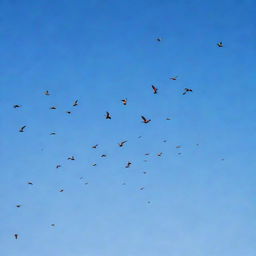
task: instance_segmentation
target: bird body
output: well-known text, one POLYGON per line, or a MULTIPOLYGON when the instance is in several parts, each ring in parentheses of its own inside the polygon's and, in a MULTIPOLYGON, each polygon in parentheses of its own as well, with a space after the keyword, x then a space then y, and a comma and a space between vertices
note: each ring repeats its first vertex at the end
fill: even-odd
POLYGON ((147 124, 148 123, 152 120, 151 119, 147 119, 143 116, 140 117, 143 119, 143 123, 147 124))
POLYGON ((19 132, 24 132, 24 129, 27 127, 25 126, 24 126, 20 128, 19 132))
POLYGON ((223 47, 223 43, 221 41, 217 43, 218 48, 219 47, 223 47))
POLYGON ((111 116, 109 112, 106 112, 106 119, 111 119, 111 116))
POLYGON ((121 100, 123 104, 123 105, 127 105, 127 98, 121 100))
POLYGON ((75 100, 75 102, 73 104, 74 107, 78 105, 78 100, 75 100))
POLYGON ((124 145, 127 141, 123 141, 118 144, 120 146, 118 147, 123 147, 124 145))

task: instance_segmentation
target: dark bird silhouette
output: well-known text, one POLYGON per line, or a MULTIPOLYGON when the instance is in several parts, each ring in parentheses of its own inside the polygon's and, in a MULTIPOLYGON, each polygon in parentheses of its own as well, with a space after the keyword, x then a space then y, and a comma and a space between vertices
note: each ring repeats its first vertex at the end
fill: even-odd
POLYGON ((111 119, 112 118, 109 112, 106 112, 106 119, 111 119))
POLYGON ((158 88, 157 88, 153 85, 152 84, 153 93, 156 94, 158 93, 158 88))
POLYGON ((157 40, 155 41, 161 42, 162 39, 159 37, 155 39, 157 40))
POLYGON ((67 114, 71 114, 71 111, 66 111, 67 114))
POLYGON ((219 47, 223 47, 223 43, 221 41, 217 43, 218 48, 219 47))
POLYGON ((123 181, 122 185, 126 185, 125 181, 124 183, 123 181))
POLYGON ((18 234, 14 234, 15 239, 18 239, 19 234, 18 236, 18 234))
POLYGON ((148 204, 152 203, 150 202, 152 201, 147 201, 148 204))
POLYGON ((55 224, 51 224, 52 227, 55 227, 55 224))
POLYGON ((64 189, 62 189, 58 192, 64 192, 64 189))
POLYGON ((144 190, 144 187, 141 187, 140 190, 144 190))
POLYGON ((107 155, 106 154, 102 154, 101 157, 107 157, 107 155))
POLYGON ((14 105, 13 104, 13 108, 19 108, 23 106, 21 105, 16 105, 18 104, 14 105))
POLYGON ((142 136, 138 136, 138 139, 142 138, 142 136))
POLYGON ((95 149, 98 147, 98 144, 97 144, 93 146, 91 147, 95 149))
POLYGON ((118 144, 120 146, 118 147, 123 147, 126 142, 128 141, 126 140, 127 141, 123 141, 118 144))
POLYGON ((143 123, 147 124, 148 123, 152 120, 151 119, 147 119, 143 116, 140 117, 143 119, 143 123))
POLYGON ((123 99, 121 100, 123 104, 123 105, 127 105, 127 101, 128 101, 126 97, 125 99, 123 99))
POLYGON ((20 208, 22 206, 19 204, 15 206, 18 208, 20 208))
POLYGON ((56 132, 51 132, 50 135, 56 135, 56 132))
POLYGON ((26 183, 29 185, 33 185, 33 183, 31 182, 26 183))
POLYGON ((76 106, 78 106, 78 100, 74 100, 76 101, 73 103, 74 108, 76 106))
POLYGON ((87 182, 85 183, 84 184, 84 185, 88 185, 90 183, 87 182))
POLYGON ((170 120, 172 119, 167 117, 166 120, 170 120))
POLYGON ((169 79, 174 81, 177 80, 178 76, 174 76, 176 77, 172 77, 169 79))
POLYGON ((73 160, 71 161, 75 160, 75 158, 73 155, 72 157, 68 157, 67 161, 68 160, 73 160))
POLYGON ((61 165, 57 165, 56 168, 57 169, 61 167, 61 165))
POLYGON ((91 166, 96 166, 98 164, 95 163, 91 166))
POLYGON ((182 146, 181 145, 177 145, 176 148, 181 148, 182 146))
POLYGON ((147 174, 147 172, 145 171, 143 171, 143 174, 147 174))
POLYGON ((125 168, 129 168, 132 163, 130 162, 128 162, 126 166, 125 167, 125 168))
POLYGON ((19 131, 20 132, 24 132, 24 129, 27 127, 25 126, 24 126, 20 128, 19 131))
POLYGON ((184 95, 188 93, 189 92, 193 92, 193 90, 188 88, 185 88, 183 94, 184 95))
POLYGON ((49 108, 52 110, 56 110, 58 108, 54 106, 53 106, 49 108))
POLYGON ((161 156, 162 156, 163 153, 161 152, 156 155, 160 157, 161 156))
POLYGON ((164 143, 168 142, 166 141, 168 140, 163 140, 164 143))
POLYGON ((47 90, 43 93, 47 96, 51 95, 50 94, 48 90, 47 90))
POLYGON ((146 156, 150 155, 150 153, 145 153, 146 156))

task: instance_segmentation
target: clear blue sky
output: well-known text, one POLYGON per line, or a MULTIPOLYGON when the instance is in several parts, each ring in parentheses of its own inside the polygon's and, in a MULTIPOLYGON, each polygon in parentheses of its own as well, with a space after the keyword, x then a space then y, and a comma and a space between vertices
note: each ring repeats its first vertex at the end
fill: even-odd
POLYGON ((0 112, 1 118, 0 255, 7 256, 172 256, 256 256, 256 215, 255 108, 255 63, 256 55, 255 16, 256 4, 254 0, 213 1, 191 0, 171 1, 114 1, 44 0, 33 1, 1 0, 0 5, 0 77, 1 95, 0 112), (140 119, 141 114, 153 120, 145 126, 140 119), (185 87, 193 89, 193 93, 183 96, 182 92, 185 87), (153 95, 151 87, 154 83, 159 89, 159 94, 153 95), (129 140, 123 149, 116 145, 122 140, 129 140), (104 115, 107 110, 112 114, 112 120, 105 120, 104 115), (128 106, 123 106, 119 101, 123 98, 128 98, 128 106), (17 132, 22 125, 28 125, 24 133, 17 132), (131 169, 124 168, 128 160, 132 162, 131 169), (75 99, 79 99, 79 106, 71 107, 75 99), (67 161, 68 156, 76 156, 76 161, 67 161), (13 104, 21 104, 23 108, 13 109, 13 104), (220 48, 215 44, 223 40, 224 47, 220 48), (178 75, 177 81, 170 81, 169 77, 178 75), (50 90, 51 96, 44 96, 44 90, 50 90), (95 150, 90 147, 95 144, 101 145, 95 150), (20 235, 18 240, 13 239, 16 232, 20 235), (54 111, 48 108, 54 105, 58 108, 54 111), (66 115, 66 110, 71 110, 73 115, 66 115), (101 158, 100 154, 108 154, 107 158, 101 158), (182 145, 182 149, 176 149, 176 145, 182 145), (16 204, 21 204, 22 208, 15 208, 16 204), (48 135, 55 130, 56 136, 48 135), (63 166, 58 169, 54 168, 58 164, 63 166), (34 186, 26 185, 31 180, 34 186), (161 43, 155 40, 161 36, 161 43), (162 151, 162 157, 155 156, 162 151), (166 121, 167 116, 173 120, 166 121))

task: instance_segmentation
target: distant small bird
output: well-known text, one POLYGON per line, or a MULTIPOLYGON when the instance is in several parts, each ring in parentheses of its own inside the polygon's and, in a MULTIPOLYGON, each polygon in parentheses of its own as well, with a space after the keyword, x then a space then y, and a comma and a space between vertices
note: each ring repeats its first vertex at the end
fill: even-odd
POLYGON ((153 93, 156 94, 158 93, 158 88, 157 88, 153 85, 152 84, 153 93))
POLYGON ((175 80, 173 81, 177 80, 178 76, 174 76, 176 77, 171 77, 170 80, 175 80))
POLYGON ((143 123, 147 124, 148 123, 152 120, 151 119, 147 119, 143 116, 140 117, 143 119, 143 123))
POLYGON ((56 132, 51 132, 50 135, 56 135, 56 132))
POLYGON ((161 156, 162 156, 163 153, 161 152, 156 155, 160 157, 161 156))
POLYGON ((19 234, 18 236, 18 234, 14 234, 15 239, 18 239, 19 234))
POLYGON ((148 204, 152 203, 150 202, 152 201, 147 201, 148 204))
POLYGON ((67 114, 71 114, 71 111, 66 111, 67 114))
POLYGON ((52 227, 55 227, 55 224, 51 224, 52 227))
POLYGON ((159 36, 157 39, 156 37, 156 41, 160 42, 162 40, 159 36))
POLYGON ((143 174, 147 174, 147 172, 145 171, 143 171, 143 174))
POLYGON ((90 183, 87 182, 85 183, 84 184, 84 185, 88 185, 90 183))
POLYGON ((218 48, 219 47, 223 47, 223 43, 221 41, 217 43, 218 48))
POLYGON ((181 148, 182 146, 181 145, 177 145, 176 148, 181 148))
POLYGON ((74 108, 76 106, 78 106, 78 100, 74 100, 76 101, 73 103, 74 108))
POLYGON ((16 105, 18 104, 14 105, 13 104, 13 108, 19 108, 23 106, 21 105, 16 105))
POLYGON ((60 165, 56 165, 56 169, 60 168, 62 166, 60 165))
POLYGON ((64 189, 62 189, 58 192, 64 192, 64 189))
POLYGON ((15 206, 18 208, 20 208, 22 206, 19 204, 15 206))
POLYGON ((95 163, 93 164, 92 165, 92 166, 96 166, 98 164, 95 163))
POLYGON ((130 162, 128 162, 126 166, 125 167, 125 168, 129 168, 132 163, 130 162))
POLYGON ((142 138, 142 136, 138 136, 138 139, 142 138))
POLYGON ((43 93, 47 96, 51 95, 50 94, 48 90, 47 90, 43 93))
POLYGON ((93 146, 91 147, 95 149, 98 147, 98 144, 97 144, 93 146))
POLYGON ((121 100, 123 104, 123 105, 127 105, 127 101, 128 101, 126 97, 125 99, 123 99, 121 100))
POLYGON ((168 140, 163 140, 164 143, 168 142, 166 141, 168 140))
POLYGON ((180 152, 176 154, 180 155, 183 153, 180 152))
POLYGON ((111 119, 112 118, 109 112, 106 112, 106 119, 111 119))
POLYGON ((101 157, 107 157, 107 155, 106 154, 102 154, 101 157))
POLYGON ((26 183, 29 185, 33 185, 33 183, 31 182, 26 183))
POLYGON ((144 190, 144 187, 141 187, 140 190, 144 190))
POLYGON ((150 155, 150 153, 145 153, 146 156, 150 155))
POLYGON ((19 131, 20 132, 24 132, 24 129, 27 127, 25 126, 24 126, 20 128, 19 131))
POLYGON ((189 92, 193 92, 193 90, 188 88, 185 88, 183 94, 184 95, 188 93, 189 92))
POLYGON ((52 110, 56 110, 58 108, 54 106, 53 106, 49 108, 52 110))
POLYGON ((170 120, 172 119, 167 117, 166 120, 170 120))
POLYGON ((75 158, 73 155, 72 157, 68 157, 67 161, 68 160, 73 160, 71 161, 75 160, 75 158))
POLYGON ((118 147, 123 147, 126 142, 128 141, 126 140, 127 141, 123 141, 118 144, 120 146, 118 147))
POLYGON ((226 159, 222 158, 221 161, 224 161, 226 159))
POLYGON ((196 144, 196 146, 199 146, 199 144, 196 144))

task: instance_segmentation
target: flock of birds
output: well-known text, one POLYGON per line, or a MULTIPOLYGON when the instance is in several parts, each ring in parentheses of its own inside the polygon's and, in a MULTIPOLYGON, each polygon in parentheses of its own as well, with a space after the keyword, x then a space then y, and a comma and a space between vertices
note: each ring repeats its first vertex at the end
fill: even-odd
MULTIPOLYGON (((142 121, 144 124, 148 124, 151 120, 142 115, 141 116, 142 121)), ((189 93, 193 92, 193 90, 189 88, 184 88, 182 95, 185 95, 189 93)), ((127 140, 125 140, 118 143, 118 147, 123 147, 127 142, 127 140)), ((158 88, 154 85, 152 85, 153 93, 153 94, 157 94, 158 92, 158 88)), ((125 98, 121 100, 122 104, 126 106, 128 104, 128 100, 129 99, 125 98)), ((111 113, 107 112, 106 111, 105 118, 111 120, 112 118, 111 113)), ((27 127, 26 125, 23 125, 19 130, 20 133, 23 133, 27 127)), ((74 100, 73 107, 75 107, 79 105, 78 100, 74 100)), ((129 168, 132 164, 132 163, 128 161, 124 168, 129 168)), ((178 78, 178 76, 172 76, 174 77, 170 77, 170 80, 176 81, 178 78)), ((23 105, 16 104, 12 106, 14 107, 12 108, 21 108, 22 106, 23 105)), ((49 91, 47 89, 44 93, 45 96, 49 96, 51 95, 49 91)), ((76 157, 72 156, 67 158, 67 160, 69 160, 74 161, 76 157)), ((221 41, 217 43, 218 48, 219 47, 223 47, 223 43, 221 41)), ((15 233, 13 238, 18 239, 19 238, 19 234, 15 233)), ((57 108, 56 106, 52 106, 51 108, 50 106, 50 110, 56 110, 57 108)), ((95 149, 100 145, 98 144, 97 144, 92 146, 93 149, 95 149)), ((157 43, 162 41, 161 37, 156 39, 157 43)), ((57 164, 56 169, 63 167, 61 166, 63 165, 57 164)), ((16 207, 19 208, 23 205, 17 203, 16 207)), ((156 155, 160 157, 161 157, 163 153, 161 152, 156 155)), ((33 185, 34 184, 30 181, 26 183, 29 185, 33 185)), ((50 135, 56 135, 56 133, 51 131, 50 135)), ((107 157, 107 155, 102 153, 101 157, 107 157)), ((66 111, 67 114, 71 114, 73 112, 69 111, 66 111)), ((177 145, 176 148, 181 148, 181 145, 177 145)), ((64 189, 60 189, 59 192, 64 192, 64 189)), ((171 120, 168 116, 165 120, 171 120)), ((141 187, 140 190, 144 190, 144 187, 141 187)), ((51 224, 52 227, 55 227, 55 224, 51 224)), ((149 152, 144 155, 149 156, 149 152)), ((149 204, 152 202, 148 201, 146 202, 149 204)), ((148 172, 144 171, 143 174, 147 173, 148 172)), ((122 185, 126 185, 125 181, 122 185)), ((96 166, 96 163, 94 163, 93 166, 96 166)), ((89 183, 87 182, 84 184, 86 185, 89 183)), ((137 137, 141 139, 141 136, 137 137)), ((162 141, 166 143, 166 140, 162 141)), ((195 145, 199 146, 199 143, 195 145)), ((224 160, 223 158, 220 160, 224 160)), ((182 153, 177 153, 180 154, 182 153)))

